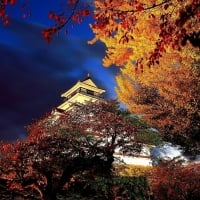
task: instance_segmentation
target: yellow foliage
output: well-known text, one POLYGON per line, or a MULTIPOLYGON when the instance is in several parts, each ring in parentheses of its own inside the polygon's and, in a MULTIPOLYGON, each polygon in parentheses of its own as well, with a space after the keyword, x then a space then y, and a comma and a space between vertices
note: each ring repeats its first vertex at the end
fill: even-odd
POLYGON ((191 66, 194 60, 198 60, 199 54, 198 46, 188 39, 189 36, 197 34, 200 29, 199 16, 199 4, 197 0, 184 0, 186 1, 174 0, 167 1, 159 0, 141 0, 137 1, 121 0, 105 1, 94 0, 95 7, 94 11, 95 17, 94 23, 91 27, 96 37, 88 43, 92 43, 98 40, 104 43, 106 47, 106 55, 103 59, 103 65, 107 67, 114 65, 121 67, 120 72, 116 77, 117 86, 116 90, 118 97, 127 107, 133 113, 142 115, 149 123, 160 131, 177 134, 182 132, 186 138, 189 137, 186 133, 192 126, 196 132, 199 128, 199 123, 192 121, 198 119, 200 114, 198 105, 200 102, 199 96, 200 84, 200 80, 199 76, 191 66))
POLYGON ((94 0, 95 8, 94 15, 95 13, 95 23, 91 27, 95 35, 95 38, 89 42, 91 44, 99 40, 105 44, 107 48, 105 57, 103 60, 103 64, 107 67, 112 65, 121 66, 128 64, 133 66, 136 61, 145 65, 149 62, 150 56, 157 47, 158 44, 162 37, 161 32, 162 34, 163 29, 162 23, 166 22, 165 27, 167 24, 172 33, 177 27, 177 31, 171 35, 169 30, 169 33, 163 33, 166 34, 166 38, 164 38, 164 42, 160 48, 161 53, 166 53, 168 46, 176 45, 169 42, 176 41, 177 37, 181 37, 179 34, 183 31, 188 35, 200 29, 196 16, 184 22, 184 27, 179 27, 175 24, 183 11, 192 5, 191 0, 180 1, 178 0, 167 1, 159 0, 143 0, 135 1, 115 0, 111 1, 107 0, 102 1, 94 0))
POLYGON ((187 99, 192 98, 192 91, 187 89, 191 86, 191 82, 192 81, 188 80, 193 78, 193 72, 191 68, 192 59, 190 56, 186 57, 182 56, 185 54, 179 52, 165 53, 161 59, 159 66, 151 68, 145 67, 143 68, 143 72, 141 73, 134 72, 135 68, 131 65, 127 65, 122 69, 120 74, 116 76, 116 81, 118 86, 116 89, 119 99, 126 104, 130 108, 131 104, 130 102, 132 98, 136 95, 137 91, 137 84, 141 84, 150 87, 157 88, 160 95, 165 97, 168 100, 172 100, 174 104, 182 105, 186 104, 187 99))
POLYGON ((130 165, 130 164, 128 165, 121 165, 115 166, 117 173, 117 175, 124 176, 136 176, 134 177, 141 176, 146 176, 150 174, 152 169, 154 168, 150 166, 134 165, 130 165))
POLYGON ((116 77, 117 86, 116 90, 118 97, 127 107, 133 113, 141 115, 146 121, 165 135, 181 134, 185 141, 188 138, 193 137, 195 138, 196 136, 190 136, 192 131, 194 135, 200 126, 198 119, 200 115, 199 107, 200 99, 199 93, 200 87, 200 81, 199 70, 192 67, 193 58, 190 53, 188 55, 184 52, 175 52, 171 53, 168 50, 161 59, 160 65, 150 68, 144 67, 142 72, 131 73, 135 69, 130 65, 126 65, 116 77))

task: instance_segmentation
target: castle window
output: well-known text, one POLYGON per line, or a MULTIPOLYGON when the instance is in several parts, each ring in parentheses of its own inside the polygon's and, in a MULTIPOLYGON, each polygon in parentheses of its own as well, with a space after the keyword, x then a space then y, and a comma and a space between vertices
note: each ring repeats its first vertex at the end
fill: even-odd
POLYGON ((87 89, 87 94, 94 95, 94 91, 88 90, 87 89))

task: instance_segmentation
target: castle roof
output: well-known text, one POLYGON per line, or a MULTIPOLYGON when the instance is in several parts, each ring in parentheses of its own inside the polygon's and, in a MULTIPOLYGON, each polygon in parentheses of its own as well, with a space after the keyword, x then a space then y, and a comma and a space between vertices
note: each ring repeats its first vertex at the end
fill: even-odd
POLYGON ((61 93, 61 97, 66 97, 68 96, 79 88, 83 88, 96 92, 100 94, 102 94, 106 91, 105 90, 98 87, 94 82, 89 74, 88 74, 86 78, 82 81, 78 81, 74 86, 62 94, 61 93))
POLYGON ((67 110, 71 108, 72 107, 74 103, 82 103, 90 101, 102 100, 103 98, 102 94, 105 93, 105 90, 98 87, 92 79, 90 75, 88 74, 86 78, 82 81, 78 81, 74 86, 62 94, 61 93, 61 97, 64 97, 64 103, 63 103, 59 106, 56 108, 63 110, 67 110))

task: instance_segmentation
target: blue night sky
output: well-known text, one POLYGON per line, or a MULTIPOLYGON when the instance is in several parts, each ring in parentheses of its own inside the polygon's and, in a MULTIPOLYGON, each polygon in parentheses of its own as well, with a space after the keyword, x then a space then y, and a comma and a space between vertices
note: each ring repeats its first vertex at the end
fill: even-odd
POLYGON ((26 134, 25 126, 31 123, 34 119, 38 119, 53 108, 59 105, 62 101, 60 94, 67 90, 79 80, 84 79, 89 72, 98 86, 107 90, 106 98, 117 98, 114 91, 115 83, 114 77, 117 72, 115 67, 111 68, 103 68, 101 60, 105 54, 105 47, 100 43, 93 45, 88 45, 87 41, 93 37, 92 31, 90 29, 88 24, 91 19, 80 25, 76 25, 74 29, 69 29, 69 35, 59 34, 49 45, 45 42, 41 34, 42 29, 49 27, 52 23, 48 18, 48 11, 55 10, 56 6, 54 4, 58 5, 60 1, 51 0, 45 1, 37 0, 33 0, 31 5, 32 17, 25 19, 21 19, 22 12, 20 11, 21 1, 15 6, 8 9, 10 16, 10 25, 6 26, 0 25, 0 90, 1 95, 0 102, 0 140, 11 141, 24 138, 26 134))

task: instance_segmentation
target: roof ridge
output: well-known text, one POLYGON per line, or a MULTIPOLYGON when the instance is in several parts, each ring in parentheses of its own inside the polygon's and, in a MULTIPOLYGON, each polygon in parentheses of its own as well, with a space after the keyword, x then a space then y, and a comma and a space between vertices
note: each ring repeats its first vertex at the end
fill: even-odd
POLYGON ((90 73, 88 73, 87 76, 82 82, 87 80, 89 79, 93 80, 92 79, 90 75, 90 73))

